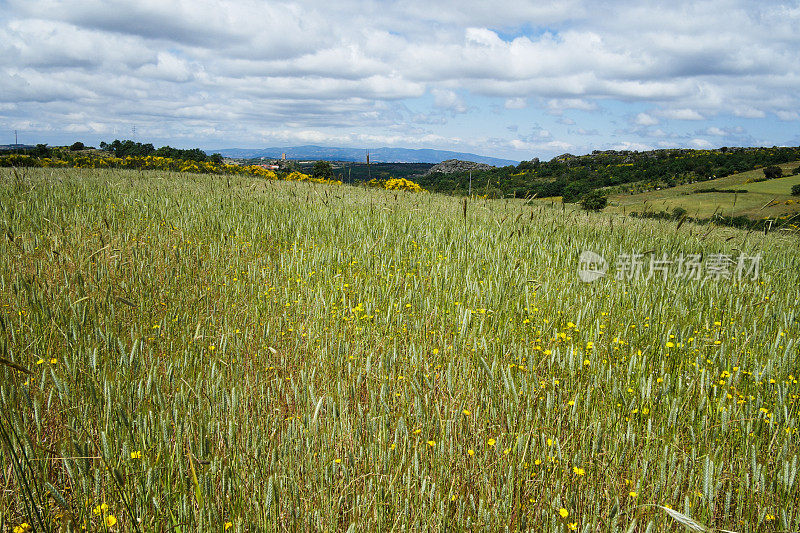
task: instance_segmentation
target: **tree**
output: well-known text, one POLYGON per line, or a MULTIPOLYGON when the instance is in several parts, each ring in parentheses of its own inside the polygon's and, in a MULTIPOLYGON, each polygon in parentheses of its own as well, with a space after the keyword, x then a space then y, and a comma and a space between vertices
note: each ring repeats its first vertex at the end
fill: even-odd
POLYGON ((329 162, 320 160, 315 162, 312 171, 312 175, 314 178, 329 179, 333 176, 332 166, 329 162))
POLYGON ((34 157, 51 157, 53 151, 45 144, 38 144, 27 152, 34 157))
POLYGON ((607 197, 599 191, 595 190, 585 196, 580 202, 582 209, 589 211, 599 211, 603 209, 607 206, 607 197))
POLYGON ((70 151, 79 151, 85 149, 85 144, 79 141, 77 142, 76 142, 70 146, 70 151))
POLYGON ((586 184, 580 181, 567 183, 562 192, 562 201, 566 203, 573 203, 578 201, 583 194, 585 194, 589 188, 586 184))
POLYGON ((775 166, 769 166, 764 168, 763 167, 763 172, 766 179, 771 179, 780 178, 782 175, 782 168, 775 166))

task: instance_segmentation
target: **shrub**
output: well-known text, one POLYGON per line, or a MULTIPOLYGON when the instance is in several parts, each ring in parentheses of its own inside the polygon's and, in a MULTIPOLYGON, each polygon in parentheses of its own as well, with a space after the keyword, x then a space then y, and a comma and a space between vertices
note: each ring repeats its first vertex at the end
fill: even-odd
POLYGON ((763 169, 763 172, 766 179, 771 179, 780 178, 782 175, 782 168, 775 166, 768 166, 763 169))
POLYGON ((721 189, 710 187, 712 188, 699 188, 692 191, 695 193, 746 193, 749 191, 745 189, 721 189))
POLYGON ((592 191, 581 200, 580 204, 583 209, 589 211, 599 211, 605 208, 607 204, 607 197, 599 191, 592 191))
POLYGON ((579 182, 572 182, 566 185, 563 190, 562 195, 562 201, 565 203, 572 203, 576 202, 586 193, 588 188, 586 184, 579 182))
POLYGON ((796 184, 798 185, 793 185, 791 189, 791 194, 795 196, 800 196, 800 184, 796 184))
POLYGON ((414 192, 423 192, 424 190, 420 185, 410 180, 403 178, 391 178, 383 184, 385 189, 390 190, 404 190, 414 192))
POLYGON ((315 162, 312 171, 312 177, 325 180, 333 178, 333 173, 331 164, 327 161, 320 160, 315 162))
POLYGON ((686 215, 687 211, 685 208, 679 207, 675 207, 672 211, 672 215, 674 219, 679 219, 686 215))

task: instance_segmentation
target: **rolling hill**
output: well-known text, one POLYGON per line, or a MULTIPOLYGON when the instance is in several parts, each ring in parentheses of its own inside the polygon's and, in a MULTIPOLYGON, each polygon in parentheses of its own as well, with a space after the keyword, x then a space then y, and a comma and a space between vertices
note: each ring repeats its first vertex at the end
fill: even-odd
MULTIPOLYGON (((623 193, 610 196, 607 210, 622 213, 650 211, 664 211, 671 212, 677 208, 685 209, 689 216, 697 218, 707 218, 716 213, 728 216, 745 216, 755 219, 780 216, 800 212, 800 198, 791 196, 791 186, 800 183, 800 174, 759 182, 752 181, 763 177, 762 170, 753 170, 711 180, 633 194, 623 193), (747 190, 745 193, 716 192, 698 193, 697 189, 738 190, 747 190)), ((777 165, 787 174, 797 168, 798 162, 777 165)))

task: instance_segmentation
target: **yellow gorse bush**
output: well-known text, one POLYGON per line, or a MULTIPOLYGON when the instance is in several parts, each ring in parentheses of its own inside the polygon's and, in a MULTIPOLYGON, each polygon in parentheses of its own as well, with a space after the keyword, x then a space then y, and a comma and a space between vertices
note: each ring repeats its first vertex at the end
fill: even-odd
POLYGON ((414 192, 426 192, 419 184, 405 178, 390 178, 389 180, 383 181, 375 179, 370 180, 366 185, 373 187, 379 187, 388 190, 402 190, 414 192))

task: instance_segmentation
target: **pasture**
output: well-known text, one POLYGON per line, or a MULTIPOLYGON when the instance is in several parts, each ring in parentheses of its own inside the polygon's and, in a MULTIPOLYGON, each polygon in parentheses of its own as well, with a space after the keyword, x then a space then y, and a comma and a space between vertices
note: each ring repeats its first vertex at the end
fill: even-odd
MULTIPOLYGON (((800 212, 800 198, 791 195, 791 186, 800 182, 800 174, 756 183, 747 183, 748 181, 765 177, 761 169, 734 174, 721 178, 633 194, 616 194, 609 197, 609 212, 624 213, 651 211, 671 211, 676 208, 686 209, 688 215, 695 218, 708 218, 716 213, 728 216, 738 216, 743 215, 755 219, 784 216, 800 212), (747 190, 747 193, 695 193, 694 190, 703 188, 747 190)), ((787 175, 797 167, 800 162, 779 165, 787 175)))

